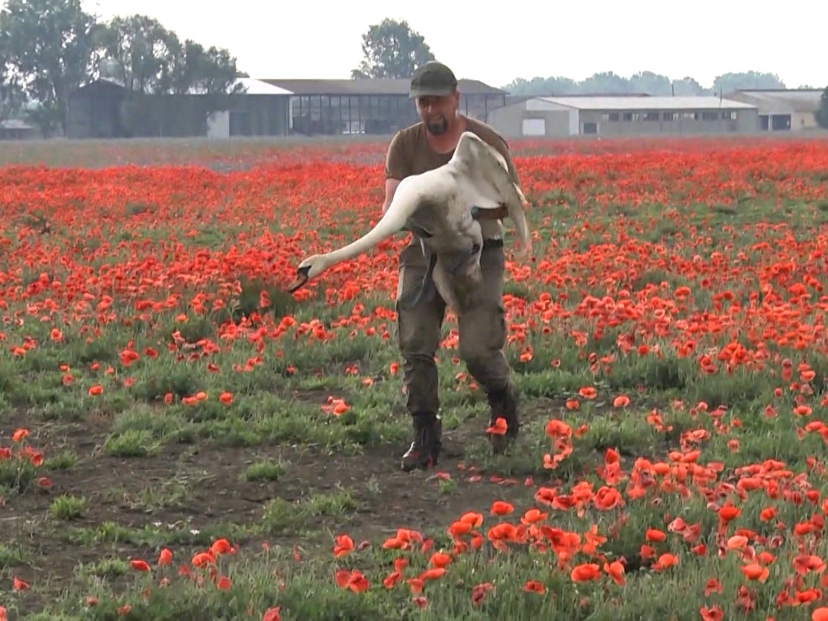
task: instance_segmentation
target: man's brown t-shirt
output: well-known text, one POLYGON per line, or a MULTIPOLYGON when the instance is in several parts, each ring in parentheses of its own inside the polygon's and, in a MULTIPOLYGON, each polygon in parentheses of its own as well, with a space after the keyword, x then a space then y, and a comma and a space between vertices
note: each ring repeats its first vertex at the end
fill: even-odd
MULTIPOLYGON (((425 123, 420 122, 397 132, 389 145, 385 166, 386 178, 402 180, 406 177, 435 169, 447 163, 455 152, 437 153, 430 149, 426 135, 425 123)), ((471 118, 466 118, 466 130, 475 134, 498 151, 506 161, 510 175, 516 183, 520 183, 506 142, 494 129, 484 123, 471 118)), ((502 234, 502 225, 500 221, 485 220, 480 222, 484 239, 500 238, 502 234)))

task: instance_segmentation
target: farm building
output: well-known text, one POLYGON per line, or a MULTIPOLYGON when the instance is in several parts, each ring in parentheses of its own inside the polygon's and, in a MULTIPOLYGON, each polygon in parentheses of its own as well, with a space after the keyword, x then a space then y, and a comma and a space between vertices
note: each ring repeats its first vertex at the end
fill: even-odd
MULTIPOLYGON (((68 136, 74 138, 164 137, 207 136, 211 137, 358 134, 388 134, 417 121, 414 102, 408 98, 410 79, 370 80, 323 80, 303 79, 289 80, 240 78, 237 82, 247 89, 242 93, 209 96, 195 93, 183 95, 157 95, 129 94, 123 86, 111 80, 99 79, 69 93, 68 136)), ((474 80, 459 80, 462 113, 484 121, 489 111, 505 103, 506 92, 474 80)))
POLYGON ((68 96, 67 133, 67 138, 115 138, 124 136, 121 126, 121 107, 126 91, 122 85, 114 81, 106 79, 98 79, 70 92, 68 96))
POLYGON ((130 93, 120 84, 112 80, 98 79, 69 93, 67 134, 69 138, 187 137, 205 135, 219 137, 257 135, 284 135, 288 130, 288 93, 278 88, 250 78, 241 78, 237 80, 246 90, 243 94, 209 95, 194 93, 175 95, 152 95, 140 93, 130 93))
POLYGON ((754 105, 716 97, 694 96, 673 97, 651 96, 559 96, 530 98, 489 112, 486 121, 507 138, 532 137, 560 137, 580 135, 604 135, 608 136, 629 135, 735 133, 756 132, 758 127, 758 111, 754 105))
MULTIPOLYGON (((316 134, 388 134, 418 121, 413 101, 408 98, 410 79, 321 80, 311 79, 266 79, 262 81, 290 92, 291 133, 311 135, 316 134)), ((461 96, 460 107, 462 113, 480 120, 485 120, 489 110, 505 105, 506 91, 489 86, 477 80, 460 79, 458 85, 461 96)))
POLYGON ((735 91, 726 95, 728 99, 747 103, 758 107, 759 127, 761 131, 798 131, 814 129, 818 127, 815 116, 820 106, 823 89, 744 89, 735 91))
POLYGON ((262 136, 285 135, 289 130, 289 92, 276 86, 251 78, 241 78, 237 80, 245 89, 245 93, 229 96, 230 104, 226 110, 211 113, 208 119, 207 137, 226 138, 233 136, 262 136))
POLYGON ((0 140, 27 140, 34 139, 39 137, 38 129, 34 126, 19 119, 8 119, 0 122, 0 140))

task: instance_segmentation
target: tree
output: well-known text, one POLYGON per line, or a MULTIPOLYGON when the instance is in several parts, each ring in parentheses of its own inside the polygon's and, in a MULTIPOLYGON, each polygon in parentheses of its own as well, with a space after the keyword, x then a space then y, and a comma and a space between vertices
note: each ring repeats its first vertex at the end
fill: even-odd
POLYGON ((235 80, 239 75, 235 58, 226 50, 214 46, 207 49, 202 45, 189 39, 182 42, 174 32, 164 27, 158 20, 144 15, 136 14, 126 17, 116 17, 103 26, 96 40, 96 69, 99 74, 114 78, 124 86, 127 95, 120 105, 118 115, 119 131, 129 135, 144 132, 151 126, 177 125, 190 122, 205 123, 210 114, 218 110, 226 109, 226 95, 244 90, 235 80), (161 95, 183 95, 198 94, 197 100, 182 99, 167 107, 165 103, 159 107, 159 99, 146 96, 161 95))
POLYGON ((562 77, 551 77, 545 78, 539 77, 535 77, 530 80, 523 78, 517 78, 511 83, 502 88, 513 95, 524 96, 552 96, 566 94, 573 94, 578 92, 578 85, 576 81, 570 78, 562 77))
MULTIPOLYGON (((0 61, 0 102, 0 123, 8 119, 17 112, 25 101, 25 94, 18 77, 14 74, 13 67, 7 64, 3 61, 0 61)), ((7 54, 0 44, 0 59, 6 58, 7 54)))
POLYGON ((676 96, 698 96, 707 94, 706 89, 694 78, 688 76, 678 80, 673 81, 671 87, 671 95, 674 90, 676 96))
POLYGON ((235 57, 231 56, 228 50, 212 46, 206 49, 200 44, 188 39, 178 45, 171 59, 173 68, 170 73, 170 93, 183 93, 191 91, 211 95, 232 92, 240 92, 241 87, 234 84, 238 78, 243 76, 237 67, 235 57))
POLYGON ((778 75, 753 71, 741 73, 728 73, 718 76, 711 87, 705 88, 698 81, 691 77, 674 80, 666 76, 648 71, 643 71, 628 78, 609 72, 596 73, 580 82, 564 77, 536 77, 529 80, 518 78, 502 88, 514 95, 535 96, 592 94, 617 94, 644 93, 654 96, 690 96, 724 94, 737 89, 768 88, 785 88, 784 84, 778 75))
POLYGON ((7 65, 12 67, 14 77, 27 95, 39 103, 33 117, 47 136, 57 122, 66 131, 68 96, 69 92, 80 85, 89 74, 96 19, 82 9, 80 0, 7 0, 6 10, 0 14, 0 46, 3 50, 7 65))
POLYGON ((407 21, 399 21, 386 18, 380 24, 372 25, 362 36, 362 49, 364 57, 358 68, 354 69, 351 75, 352 79, 379 78, 410 78, 416 69, 435 58, 423 36, 411 29, 407 21))
POLYGON ((98 68, 103 61, 109 61, 110 77, 116 78, 128 92, 161 93, 167 85, 171 56, 178 43, 176 35, 165 28, 155 19, 138 14, 127 17, 115 17, 101 29, 96 41, 99 53, 98 68))
POLYGON ((6 76, 7 77, 0 76, 0 123, 7 120, 13 115, 17 113, 25 102, 25 94, 23 88, 15 78, 6 76))
POLYGON ((713 93, 723 95, 738 89, 781 89, 785 88, 785 84, 778 75, 763 72, 753 71, 748 72, 728 73, 723 74, 716 77, 713 84, 713 93))
POLYGON ((636 93, 647 93, 656 96, 664 96, 671 95, 673 86, 672 82, 669 77, 649 71, 643 71, 634 75, 629 78, 629 92, 636 93))
POLYGON ((103 62, 110 63, 117 78, 130 93, 159 94, 185 94, 189 92, 208 94, 224 94, 228 92, 239 74, 234 57, 225 49, 213 47, 206 49, 200 44, 189 39, 182 42, 175 33, 167 29, 156 19, 142 15, 136 14, 128 17, 116 17, 106 24, 96 40, 99 53, 97 64, 99 70, 103 62))
POLYGON ((820 127, 828 129, 828 87, 826 87, 821 96, 820 107, 815 114, 815 120, 820 127))

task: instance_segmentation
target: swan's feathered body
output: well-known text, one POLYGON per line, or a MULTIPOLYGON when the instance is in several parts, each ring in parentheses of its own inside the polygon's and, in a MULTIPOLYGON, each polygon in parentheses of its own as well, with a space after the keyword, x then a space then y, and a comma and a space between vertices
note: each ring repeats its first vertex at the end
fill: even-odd
MULTIPOLYGON (((483 240, 479 219, 509 216, 515 224, 522 252, 528 253, 531 246, 530 232, 524 211, 527 200, 509 175, 505 159, 495 149, 471 132, 463 132, 449 162, 439 168, 401 179, 387 211, 373 229, 357 240, 340 249, 327 254, 308 257, 299 265, 297 280, 288 290, 293 291, 334 264, 353 258, 402 230, 413 230, 418 237, 429 262, 429 273, 433 274, 434 285, 448 305, 457 310, 462 310, 481 277, 479 261, 483 240)), ((418 298, 426 292, 421 289, 418 298)))

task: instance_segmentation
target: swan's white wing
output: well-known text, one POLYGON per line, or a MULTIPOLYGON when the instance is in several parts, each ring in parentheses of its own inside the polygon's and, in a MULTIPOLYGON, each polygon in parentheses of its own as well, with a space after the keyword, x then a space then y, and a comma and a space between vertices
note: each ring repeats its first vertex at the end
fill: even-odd
POLYGON ((462 172, 458 179, 459 186, 463 194, 463 199, 469 207, 475 206, 486 209, 494 209, 506 204, 509 216, 515 225, 522 248, 528 249, 531 243, 531 236, 524 209, 525 198, 510 176, 504 159, 497 151, 471 132, 463 132, 452 159, 456 165, 462 172))
POLYGON ((470 208, 475 207, 494 210, 503 207, 505 202, 494 189, 491 184, 484 183, 480 183, 478 179, 466 175, 458 177, 457 183, 462 202, 470 208))

